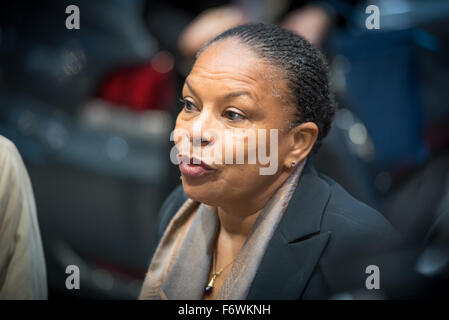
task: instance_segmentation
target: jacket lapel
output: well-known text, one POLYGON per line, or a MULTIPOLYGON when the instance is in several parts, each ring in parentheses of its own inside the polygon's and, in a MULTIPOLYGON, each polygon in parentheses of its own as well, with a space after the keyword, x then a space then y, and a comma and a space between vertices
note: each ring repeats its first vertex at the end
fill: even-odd
POLYGON ((318 175, 312 164, 308 159, 296 189, 280 222, 272 237, 247 295, 247 299, 299 299, 329 239, 330 232, 320 233, 321 219, 330 195, 329 186, 318 175))

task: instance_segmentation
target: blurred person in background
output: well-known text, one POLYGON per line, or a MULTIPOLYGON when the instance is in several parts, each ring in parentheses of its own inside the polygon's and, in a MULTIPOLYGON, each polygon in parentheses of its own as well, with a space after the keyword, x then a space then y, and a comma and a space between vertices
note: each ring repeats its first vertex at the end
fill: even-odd
MULTIPOLYGON (((288 1, 261 1, 257 2, 253 1, 237 1, 227 5, 208 9, 203 12, 187 25, 180 35, 178 41, 179 50, 185 57, 193 57, 202 45, 218 34, 231 27, 248 22, 260 20, 267 21, 279 20, 279 24, 285 28, 294 31, 316 46, 320 47, 329 28, 330 28, 333 18, 329 10, 325 10, 323 3, 315 3, 309 4, 305 1, 295 2, 293 9, 288 1), (281 19, 277 16, 282 16, 281 19)), ((326 9, 330 8, 329 4, 326 9)))
POLYGON ((155 36, 167 49, 185 59, 188 66, 202 45, 223 31, 237 25, 249 22, 256 22, 277 23, 284 27, 297 33, 318 47, 322 46, 329 31, 332 27, 345 25, 352 8, 360 1, 348 0, 327 1, 253 0, 247 0, 225 1, 221 0, 187 2, 174 0, 158 3, 147 3, 147 20, 150 28, 155 36))
POLYGON ((26 168, 18 151, 12 142, 0 135, 0 258, 0 299, 47 299, 47 285, 45 263, 32 187, 26 168))

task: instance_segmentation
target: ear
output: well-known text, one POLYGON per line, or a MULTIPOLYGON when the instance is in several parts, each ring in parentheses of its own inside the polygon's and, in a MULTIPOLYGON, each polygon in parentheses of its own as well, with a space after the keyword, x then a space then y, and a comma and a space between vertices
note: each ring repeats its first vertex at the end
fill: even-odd
POLYGON ((287 168, 291 168, 293 163, 298 164, 304 160, 308 156, 312 149, 317 139, 319 131, 318 126, 313 122, 307 122, 298 125, 292 129, 289 133, 290 146, 290 150, 288 155, 284 164, 287 168))

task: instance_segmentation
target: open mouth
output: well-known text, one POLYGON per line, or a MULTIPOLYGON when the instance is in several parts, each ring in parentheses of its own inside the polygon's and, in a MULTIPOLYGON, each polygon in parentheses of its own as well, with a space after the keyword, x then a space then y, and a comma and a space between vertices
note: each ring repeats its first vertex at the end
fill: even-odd
POLYGON ((180 159, 179 167, 182 174, 182 175, 192 177, 198 177, 211 172, 215 171, 215 169, 214 169, 202 161, 196 158, 182 155, 177 155, 180 159))

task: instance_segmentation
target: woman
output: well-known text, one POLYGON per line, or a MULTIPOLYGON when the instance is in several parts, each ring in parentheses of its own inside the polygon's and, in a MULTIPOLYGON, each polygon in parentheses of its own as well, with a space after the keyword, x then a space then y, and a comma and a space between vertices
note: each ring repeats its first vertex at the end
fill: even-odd
MULTIPOLYGON (((140 295, 140 299, 277 299, 328 298, 342 288, 337 270, 342 261, 349 264, 345 257, 357 257, 364 252, 372 253, 377 245, 388 240, 394 233, 389 223, 377 212, 353 198, 334 181, 317 173, 309 159, 311 152, 316 151, 329 130, 335 109, 327 78, 327 66, 321 53, 300 36, 274 25, 260 24, 246 24, 226 31, 205 45, 185 81, 181 100, 184 106, 177 119, 175 129, 182 132, 175 140, 179 149, 182 186, 178 187, 166 200, 160 214, 157 245, 140 295), (256 149, 268 149, 270 164, 264 159, 250 159, 256 149), (243 130, 257 132, 258 140, 242 134, 243 130), (222 161, 218 155, 228 154, 232 150, 231 161, 222 161), (238 148, 244 151, 244 161, 236 161, 238 148), (231 139, 224 138, 229 131, 231 139), (274 170, 262 172, 269 167, 274 170)), ((365 268, 356 271, 362 276, 356 286, 364 286, 365 268)))

